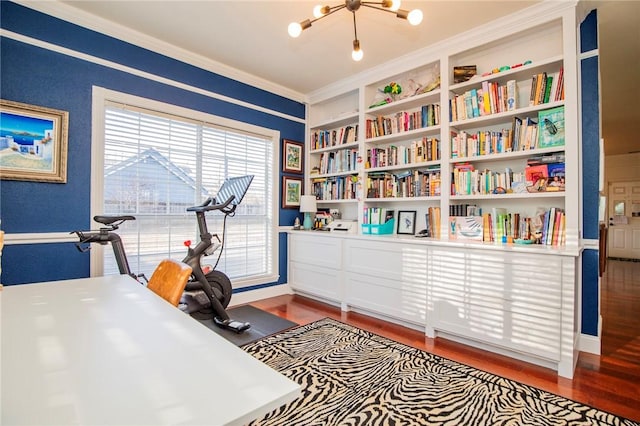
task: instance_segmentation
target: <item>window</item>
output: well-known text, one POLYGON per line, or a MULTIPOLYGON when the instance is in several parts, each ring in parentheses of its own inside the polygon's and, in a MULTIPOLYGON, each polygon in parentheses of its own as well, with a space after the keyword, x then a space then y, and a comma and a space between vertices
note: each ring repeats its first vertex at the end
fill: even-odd
MULTIPOLYGON (((199 238, 195 214, 186 211, 187 207, 200 204, 208 197, 214 197, 225 178, 250 174, 254 175, 253 182, 234 216, 227 219, 224 237, 224 247, 217 268, 232 278, 235 287, 277 280, 277 244, 272 184, 274 170, 275 148, 280 137, 276 132, 179 108, 180 116, 169 110, 178 108, 139 99, 136 106, 105 96, 102 106, 103 154, 101 209, 98 202, 93 213, 134 215, 136 219, 121 226, 118 232, 123 240, 132 272, 150 275, 161 260, 167 257, 182 259, 187 252, 183 241, 190 240, 195 244, 199 238)), ((223 214, 211 211, 207 216, 209 231, 223 239, 223 214)), ((111 251, 109 246, 101 254, 104 274, 119 273, 111 251)), ((218 251, 202 262, 214 265, 218 258, 218 251)))

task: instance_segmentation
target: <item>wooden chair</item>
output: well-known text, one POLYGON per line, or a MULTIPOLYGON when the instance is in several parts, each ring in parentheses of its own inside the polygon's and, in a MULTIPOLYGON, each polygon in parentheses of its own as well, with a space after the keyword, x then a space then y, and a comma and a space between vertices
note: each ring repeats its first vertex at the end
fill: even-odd
POLYGON ((188 280, 191 275, 192 271, 191 267, 182 262, 171 259, 163 259, 153 273, 147 284, 148 288, 175 306, 177 306, 179 302, 188 280))

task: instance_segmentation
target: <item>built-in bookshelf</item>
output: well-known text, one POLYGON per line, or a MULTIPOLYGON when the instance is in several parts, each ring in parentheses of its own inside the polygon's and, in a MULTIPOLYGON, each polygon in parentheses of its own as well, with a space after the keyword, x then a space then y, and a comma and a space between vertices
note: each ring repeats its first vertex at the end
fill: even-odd
MULTIPOLYGON (((354 205, 343 218, 364 222, 363 212, 373 208, 416 211, 416 233, 426 227, 432 237, 461 240, 451 227, 450 206, 463 202, 474 206, 473 213, 485 221, 498 221, 491 213, 503 210, 512 224, 505 235, 507 244, 525 240, 515 219, 524 221, 561 212, 564 238, 556 238, 557 246, 576 243, 578 232, 578 174, 577 153, 577 98, 576 93, 575 40, 567 40, 567 22, 562 11, 538 16, 507 28, 486 29, 478 36, 464 35, 435 49, 418 53, 412 66, 405 58, 396 70, 388 64, 380 68, 386 70, 372 79, 353 82, 352 89, 337 95, 333 94, 310 105, 310 129, 308 145, 307 190, 315 193, 322 207, 347 201, 354 205), (531 181, 534 162, 545 156, 562 156, 561 160, 545 163, 537 169, 553 167, 557 176, 540 172, 548 181, 531 181), (465 81, 454 80, 454 68, 474 69, 475 73, 468 74, 465 81), (435 222, 434 213, 442 215, 435 222), (428 229, 437 223, 438 229, 428 229)), ((492 226, 490 234, 483 233, 485 242, 503 243, 502 237, 492 226)))
POLYGON ((426 331, 429 337, 443 336, 557 369, 560 375, 571 378, 577 352, 580 314, 576 306, 580 257, 580 155, 578 126, 577 13, 574 5, 566 2, 543 2, 515 16, 507 17, 331 86, 310 97, 310 127, 306 174, 306 191, 318 191, 320 208, 339 209, 343 219, 357 220, 357 236, 347 232, 289 233, 290 263, 289 283, 294 290, 340 305, 343 310, 356 309, 426 331), (357 149, 356 168, 337 171, 320 169, 325 154, 357 149), (316 132, 321 130, 340 139, 341 127, 358 125, 354 144, 315 145, 316 132), (334 260, 328 267, 324 262, 328 257, 334 260))

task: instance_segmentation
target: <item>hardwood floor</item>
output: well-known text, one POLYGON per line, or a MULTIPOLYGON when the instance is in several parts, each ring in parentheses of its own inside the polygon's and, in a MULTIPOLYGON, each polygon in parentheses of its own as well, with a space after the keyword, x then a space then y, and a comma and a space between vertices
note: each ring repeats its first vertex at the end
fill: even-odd
POLYGON ((281 296, 254 302, 254 306, 300 324, 305 324, 325 317, 329 317, 427 351, 563 396, 636 421, 640 422, 640 314, 640 262, 609 261, 602 282, 601 310, 603 318, 602 355, 598 356, 581 352, 573 381, 560 377, 552 370, 476 349, 441 338, 429 339, 423 333, 353 312, 342 312, 338 308, 300 296, 281 296))

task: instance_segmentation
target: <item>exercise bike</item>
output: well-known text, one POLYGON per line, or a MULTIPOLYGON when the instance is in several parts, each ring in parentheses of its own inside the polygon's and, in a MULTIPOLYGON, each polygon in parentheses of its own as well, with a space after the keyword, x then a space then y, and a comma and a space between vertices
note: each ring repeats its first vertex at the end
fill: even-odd
MULTIPOLYGON (((222 272, 215 269, 221 256, 224 245, 226 218, 234 215, 237 207, 242 200, 253 178, 252 174, 225 180, 215 198, 208 198, 203 204, 187 208, 188 212, 195 212, 201 239, 193 249, 189 241, 185 242, 187 254, 182 261, 192 267, 192 276, 187 284, 179 305, 180 310, 198 319, 212 319, 219 327, 241 333, 251 327, 250 323, 237 321, 230 318, 226 310, 232 295, 232 286, 228 277, 222 272), (205 212, 218 210, 224 214, 222 240, 215 234, 211 234, 208 229, 205 212), (215 252, 220 249, 216 263, 210 270, 204 271, 201 263, 204 256, 210 256, 215 252), (216 200, 225 200, 219 204, 216 200)), ((140 278, 146 279, 143 274, 137 275, 131 272, 120 236, 115 232, 123 222, 135 220, 135 216, 125 215, 115 216, 101 215, 93 217, 95 221, 103 225, 98 231, 72 231, 80 238, 76 246, 81 252, 89 251, 91 242, 103 245, 111 244, 120 274, 126 274, 141 282, 140 278)))

